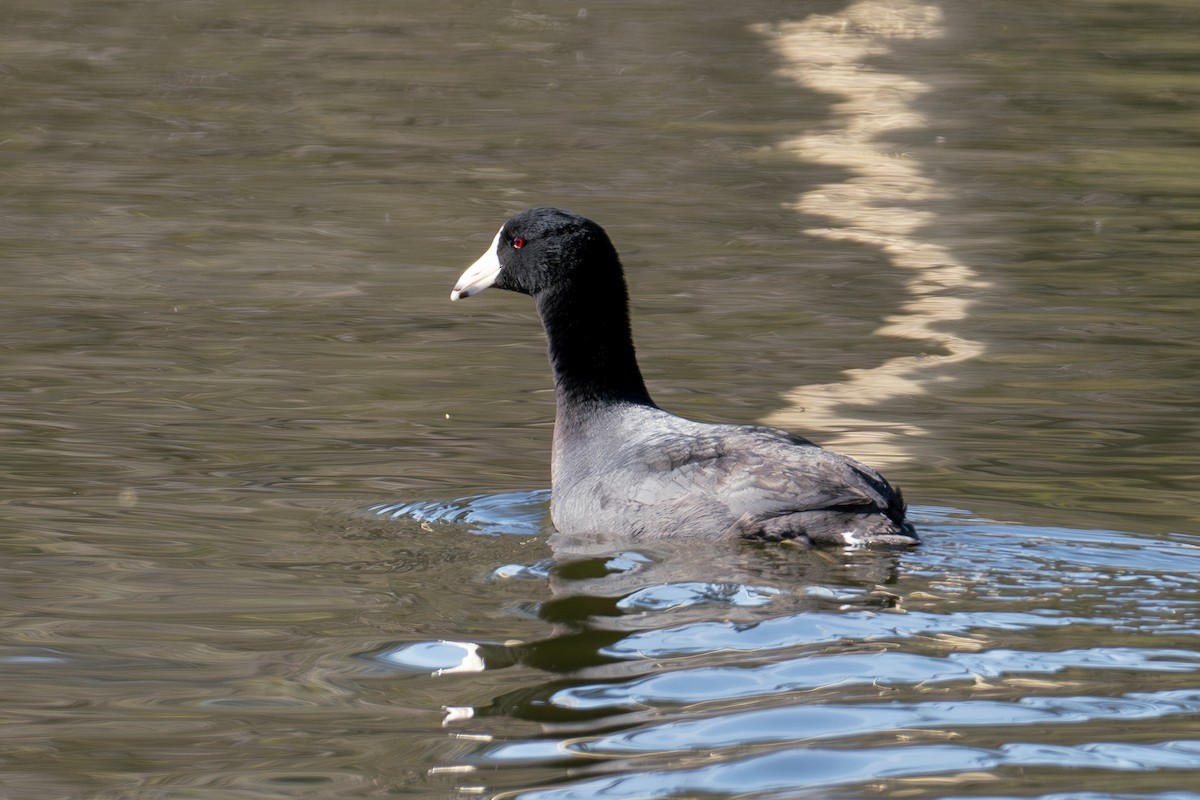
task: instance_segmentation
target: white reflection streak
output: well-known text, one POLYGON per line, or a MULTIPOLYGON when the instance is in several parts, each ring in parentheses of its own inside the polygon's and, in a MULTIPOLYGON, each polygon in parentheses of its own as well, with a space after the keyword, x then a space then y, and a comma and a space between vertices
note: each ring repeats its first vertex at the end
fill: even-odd
POLYGON ((787 394, 788 407, 770 415, 769 424, 833 433, 821 443, 855 453, 876 464, 908 460, 903 438, 927 432, 909 424, 846 417, 844 407, 878 405, 894 397, 927 393, 935 369, 980 355, 983 345, 936 328, 965 318, 972 301, 955 293, 988 285, 944 247, 918 238, 934 215, 911 208, 911 204, 947 197, 935 183, 922 175, 919 163, 880 149, 877 143, 888 131, 928 127, 928 121, 912 107, 913 101, 931 88, 904 75, 868 70, 866 60, 889 51, 891 40, 938 37, 942 34, 941 13, 935 6, 900 0, 864 0, 833 16, 815 15, 802 22, 755 26, 755 31, 768 36, 788 65, 783 73, 805 86, 845 97, 834 106, 837 128, 800 137, 783 144, 804 160, 840 166, 855 173, 846 182, 815 187, 792 206, 800 212, 830 218, 837 226, 805 231, 829 239, 854 241, 882 250, 895 266, 911 271, 907 286, 910 298, 876 333, 927 342, 940 354, 896 358, 869 369, 850 369, 840 383, 800 386, 787 394))

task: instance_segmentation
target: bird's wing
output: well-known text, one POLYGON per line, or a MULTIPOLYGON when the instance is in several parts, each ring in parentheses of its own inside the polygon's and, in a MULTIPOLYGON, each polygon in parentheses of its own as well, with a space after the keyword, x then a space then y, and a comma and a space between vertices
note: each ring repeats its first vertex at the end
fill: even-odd
POLYGON ((893 502, 894 491, 876 471, 844 455, 823 449, 783 430, 757 426, 698 425, 684 437, 674 435, 647 438, 638 445, 644 463, 649 466, 640 494, 648 500, 686 493, 721 499, 735 517, 745 513, 773 515, 801 511, 838 508, 885 511, 893 502))

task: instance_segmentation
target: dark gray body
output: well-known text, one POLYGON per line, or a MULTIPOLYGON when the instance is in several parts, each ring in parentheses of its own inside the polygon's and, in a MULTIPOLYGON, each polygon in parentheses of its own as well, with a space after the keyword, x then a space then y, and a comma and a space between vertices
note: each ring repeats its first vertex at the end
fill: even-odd
POLYGON ((622 532, 633 537, 747 538, 851 545, 874 541, 910 544, 916 540, 910 525, 894 521, 886 512, 903 515, 903 502, 878 472, 848 457, 824 449, 784 431, 768 427, 700 423, 672 415, 656 407, 636 404, 595 404, 576 408, 556 420, 551 509, 555 526, 561 531, 588 533, 622 532))

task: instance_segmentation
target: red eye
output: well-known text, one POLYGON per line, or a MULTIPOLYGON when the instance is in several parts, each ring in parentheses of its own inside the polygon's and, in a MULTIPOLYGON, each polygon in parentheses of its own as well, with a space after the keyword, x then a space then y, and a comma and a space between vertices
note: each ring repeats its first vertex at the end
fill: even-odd
POLYGON ((525 244, 525 239, 517 237, 512 242, 512 246, 517 249, 522 248, 525 244))

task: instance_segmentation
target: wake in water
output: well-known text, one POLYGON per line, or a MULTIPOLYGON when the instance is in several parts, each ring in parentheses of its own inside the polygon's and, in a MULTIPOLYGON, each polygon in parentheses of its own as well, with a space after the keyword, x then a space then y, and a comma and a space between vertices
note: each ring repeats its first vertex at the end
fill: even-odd
MULTIPOLYGON (((505 640, 463 638, 448 628, 441 639, 401 641, 368 655, 385 670, 442 684, 446 763, 431 774, 482 783, 491 796, 533 798, 691 796, 700 791, 742 797, 815 796, 831 788, 850 796, 903 786, 917 796, 946 797, 945 785, 1025 783, 1088 789, 1096 799, 1133 791, 1152 773, 1160 786, 1188 786, 1200 765, 1194 721, 1200 712, 1200 652, 1195 624, 1200 605, 1200 542, 1184 534, 1157 540, 1116 531, 1034 527, 984 520, 954 509, 918 508, 913 511, 929 544, 915 553, 787 550, 746 545, 706 548, 545 540, 554 557, 525 565, 497 564, 480 590, 482 602, 520 590, 532 600, 513 609, 528 618, 530 636, 505 640), (510 670, 503 692, 480 703, 470 681, 498 670, 510 670)), ((544 494, 474 497, 457 503, 376 506, 396 527, 432 525, 439 538, 508 532, 528 534, 545 515, 544 494)))

